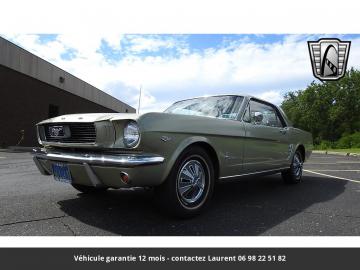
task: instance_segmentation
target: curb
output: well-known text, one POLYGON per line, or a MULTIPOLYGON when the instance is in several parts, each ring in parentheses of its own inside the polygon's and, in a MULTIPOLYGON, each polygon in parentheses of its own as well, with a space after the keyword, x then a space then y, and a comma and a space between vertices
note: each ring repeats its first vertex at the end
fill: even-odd
POLYGON ((313 150, 312 152, 316 154, 329 154, 334 155, 347 156, 351 156, 356 157, 360 156, 360 154, 356 153, 346 152, 327 151, 328 150, 313 150))

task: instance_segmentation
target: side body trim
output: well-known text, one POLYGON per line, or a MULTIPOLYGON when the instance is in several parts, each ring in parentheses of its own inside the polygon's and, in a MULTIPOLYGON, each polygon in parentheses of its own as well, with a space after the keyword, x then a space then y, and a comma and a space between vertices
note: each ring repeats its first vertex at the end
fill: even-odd
POLYGON ((260 174, 267 173, 276 173, 283 170, 289 169, 289 167, 285 167, 276 169, 262 171, 256 172, 248 173, 236 175, 227 176, 219 177, 219 179, 224 179, 240 177, 244 176, 260 174))

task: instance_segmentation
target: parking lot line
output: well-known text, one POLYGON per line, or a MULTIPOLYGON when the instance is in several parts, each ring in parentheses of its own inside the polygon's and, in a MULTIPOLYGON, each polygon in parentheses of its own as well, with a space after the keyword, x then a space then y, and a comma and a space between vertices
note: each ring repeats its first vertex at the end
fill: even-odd
POLYGON ((360 162, 343 161, 337 161, 339 162, 310 162, 307 164, 312 165, 329 165, 344 164, 360 164, 360 162))
POLYGON ((347 181, 356 183, 360 184, 360 181, 359 180, 355 180, 347 178, 335 176, 321 173, 309 170, 305 170, 303 171, 319 175, 324 176, 331 178, 333 178, 347 181))
POLYGON ((332 163, 328 162, 330 163, 324 162, 310 162, 307 164, 312 165, 335 165, 339 163, 336 162, 330 162, 332 163))
POLYGON ((336 171, 343 172, 343 171, 346 172, 344 171, 351 172, 360 172, 360 170, 352 169, 342 169, 338 170, 330 169, 321 169, 319 170, 317 169, 312 170, 317 172, 324 171, 331 171, 338 172, 336 171))

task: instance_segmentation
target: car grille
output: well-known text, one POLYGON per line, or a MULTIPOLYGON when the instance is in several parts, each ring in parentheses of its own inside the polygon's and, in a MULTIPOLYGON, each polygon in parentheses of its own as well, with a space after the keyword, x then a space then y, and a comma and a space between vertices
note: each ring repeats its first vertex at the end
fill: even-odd
POLYGON ((72 143, 95 143, 96 141, 96 131, 94 123, 54 123, 50 124, 44 125, 44 129, 45 141, 49 142, 72 143), (70 136, 64 138, 58 137, 60 138, 52 137, 50 134, 50 127, 58 127, 56 126, 69 127, 70 132, 70 136))

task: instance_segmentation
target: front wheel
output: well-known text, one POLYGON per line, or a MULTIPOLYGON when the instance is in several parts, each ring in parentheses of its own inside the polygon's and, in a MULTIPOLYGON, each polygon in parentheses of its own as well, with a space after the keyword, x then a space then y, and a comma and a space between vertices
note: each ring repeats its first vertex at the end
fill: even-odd
POLYGON ((301 154, 300 151, 297 150, 294 155, 293 158, 292 163, 289 169, 282 172, 282 176, 284 180, 286 183, 295 184, 300 183, 302 179, 303 167, 303 159, 301 154))
POLYGON ((208 153, 203 148, 196 146, 189 148, 182 153, 176 162, 165 182, 160 186, 156 188, 156 195, 162 206, 171 214, 184 218, 192 217, 200 213, 208 205, 214 189, 214 178, 215 176, 213 163, 208 153))

